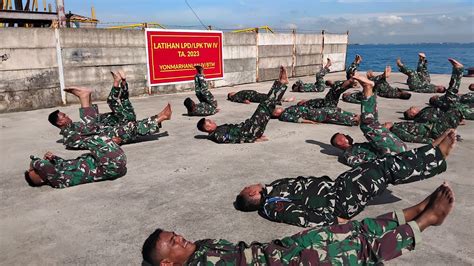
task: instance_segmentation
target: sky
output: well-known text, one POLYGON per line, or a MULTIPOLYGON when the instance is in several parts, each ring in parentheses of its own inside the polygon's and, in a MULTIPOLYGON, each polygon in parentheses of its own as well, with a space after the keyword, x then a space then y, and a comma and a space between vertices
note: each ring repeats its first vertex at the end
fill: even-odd
MULTIPOLYGON (((383 43, 458 42, 463 43, 474 42, 474 0, 434 0, 430 1, 422 0, 323 0, 319 1, 287 0, 239 0, 235 1, 221 0, 186 0, 200 18, 204 25, 210 25, 215 29, 229 30, 268 25, 277 32, 289 31, 295 28, 297 32, 319 32, 324 29, 328 32, 340 33, 349 31, 350 43, 370 44, 383 43)), ((155 22, 163 25, 167 28, 179 28, 202 29, 203 27, 184 0, 65 0, 65 10, 84 15, 90 15, 90 6, 95 6, 97 17, 101 22, 101 26, 143 22, 155 22)))

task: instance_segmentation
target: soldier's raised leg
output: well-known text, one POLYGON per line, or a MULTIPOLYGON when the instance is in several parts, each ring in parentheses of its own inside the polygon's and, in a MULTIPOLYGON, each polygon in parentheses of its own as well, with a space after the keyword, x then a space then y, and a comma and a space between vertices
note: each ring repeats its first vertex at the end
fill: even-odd
POLYGON ((394 155, 388 155, 382 158, 362 164, 340 175, 335 182, 336 208, 337 216, 345 219, 349 219, 361 212, 369 201, 382 193, 389 184, 395 185, 409 183, 418 181, 432 177, 445 171, 447 166, 445 159, 449 154, 453 148, 456 141, 456 135, 455 130, 449 130, 432 144, 394 155))
POLYGON ((362 60, 362 58, 361 56, 357 54, 355 57, 355 58, 351 65, 347 68, 346 73, 346 78, 347 80, 351 78, 355 73, 357 70, 359 65, 362 60))

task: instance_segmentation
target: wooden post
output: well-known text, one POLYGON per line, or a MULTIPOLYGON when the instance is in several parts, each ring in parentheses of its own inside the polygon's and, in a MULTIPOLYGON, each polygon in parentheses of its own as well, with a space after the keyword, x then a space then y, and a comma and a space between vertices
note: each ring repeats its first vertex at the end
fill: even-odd
POLYGON ((255 36, 256 42, 256 82, 259 82, 259 44, 258 46, 259 38, 259 33, 258 28, 255 28, 255 32, 256 38, 255 36))
POLYGON ((292 54, 292 66, 291 77, 295 77, 296 75, 296 31, 294 28, 292 31, 292 39, 293 43, 292 54))
POLYGON ((57 7, 58 21, 59 27, 66 27, 66 17, 64 4, 64 0, 56 0, 57 7))
POLYGON ((324 52, 325 44, 325 30, 322 30, 321 35, 322 33, 322 39, 321 54, 321 58, 322 66, 320 67, 323 67, 324 63, 325 56, 324 52))

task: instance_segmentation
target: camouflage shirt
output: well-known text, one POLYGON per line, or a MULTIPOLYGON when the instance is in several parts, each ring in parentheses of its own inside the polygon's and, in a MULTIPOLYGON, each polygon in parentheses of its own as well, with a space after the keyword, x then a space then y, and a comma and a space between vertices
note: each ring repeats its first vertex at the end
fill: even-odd
POLYGON ((345 150, 344 151, 342 156, 347 165, 352 166, 354 167, 359 165, 364 162, 371 161, 378 158, 378 152, 376 148, 368 142, 365 142, 361 143, 355 143, 349 148, 345 150))
POLYGON ((209 91, 207 82, 202 74, 198 74, 194 76, 195 90, 196 95, 200 102, 204 102, 209 104, 216 108, 217 108, 217 102, 211 92, 209 91))
POLYGON ((436 123, 440 118, 440 117, 444 116, 444 112, 440 109, 435 107, 429 107, 429 106, 420 110, 420 112, 414 117, 413 121, 419 123, 436 123))
POLYGON ((233 102, 243 103, 247 100, 251 102, 258 103, 259 103, 267 99, 269 95, 262 93, 260 93, 256 91, 252 90, 242 90, 237 92, 233 95, 228 97, 228 101, 229 100, 233 102))
POLYGON ((302 120, 306 120, 308 119, 307 115, 309 111, 310 108, 304 105, 294 105, 284 109, 284 110, 279 118, 280 121, 300 123, 302 122, 302 120))
POLYGON ((341 94, 345 92, 345 91, 349 89, 349 87, 345 88, 342 86, 345 81, 336 81, 327 93, 324 99, 318 98, 306 101, 303 105, 306 106, 313 108, 330 107, 337 107, 341 94))
POLYGON ((261 215, 277 222, 282 222, 303 227, 318 226, 337 223, 337 217, 334 212, 335 198, 332 188, 334 183, 328 176, 316 177, 306 177, 300 176, 296 178, 288 178, 276 180, 270 184, 265 186, 263 193, 264 201, 259 211, 261 215))

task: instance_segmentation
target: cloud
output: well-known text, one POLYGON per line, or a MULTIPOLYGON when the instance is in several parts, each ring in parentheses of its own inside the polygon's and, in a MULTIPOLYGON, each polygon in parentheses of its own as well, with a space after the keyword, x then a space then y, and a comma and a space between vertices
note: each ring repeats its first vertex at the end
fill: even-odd
POLYGON ((403 22, 403 18, 399 16, 394 15, 391 15, 387 16, 381 16, 377 17, 377 21, 383 24, 388 25, 393 25, 398 24, 403 22))

